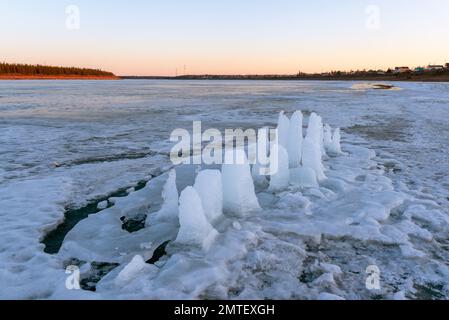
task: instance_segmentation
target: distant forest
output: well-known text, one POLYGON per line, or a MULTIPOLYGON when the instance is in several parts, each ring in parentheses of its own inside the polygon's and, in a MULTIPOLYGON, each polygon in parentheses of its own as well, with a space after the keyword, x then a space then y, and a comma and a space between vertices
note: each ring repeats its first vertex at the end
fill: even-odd
POLYGON ((70 67, 64 67, 48 66, 40 65, 18 64, 0 63, 0 74, 9 74, 32 75, 41 75, 62 76, 66 75, 89 76, 114 76, 113 73, 100 70, 96 69, 80 68, 70 67))

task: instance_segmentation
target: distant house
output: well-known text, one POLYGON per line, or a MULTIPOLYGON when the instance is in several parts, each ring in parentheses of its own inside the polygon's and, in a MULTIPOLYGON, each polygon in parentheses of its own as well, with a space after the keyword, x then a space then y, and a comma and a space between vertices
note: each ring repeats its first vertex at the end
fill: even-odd
POLYGON ((425 69, 424 67, 416 67, 414 70, 414 72, 421 73, 422 73, 426 70, 425 69))
POLYGON ((445 67, 442 65, 430 65, 426 67, 426 70, 429 71, 437 71, 444 70, 445 67))
POLYGON ((395 67, 394 71, 393 72, 393 73, 398 74, 411 72, 410 68, 405 66, 401 67, 395 67))

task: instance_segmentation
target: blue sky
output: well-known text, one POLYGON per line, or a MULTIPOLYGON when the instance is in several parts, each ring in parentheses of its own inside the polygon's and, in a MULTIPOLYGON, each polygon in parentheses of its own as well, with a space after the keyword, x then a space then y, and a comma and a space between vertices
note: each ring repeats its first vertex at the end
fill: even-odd
POLYGON ((177 0, 155 1, 131 0, 127 1, 47 0, 0 0, 0 59, 13 62, 39 63, 93 67, 107 69, 119 74, 131 74, 172 75, 177 71, 182 74, 185 64, 188 73, 219 73, 223 74, 242 73, 294 73, 300 70, 307 72, 318 72, 333 69, 382 68, 399 65, 419 65, 449 62, 449 0, 380 0, 376 1, 354 0, 283 0, 209 1, 201 0, 183 1, 177 0), (75 30, 66 29, 67 15, 65 11, 68 5, 76 5, 80 11, 80 28, 75 30))

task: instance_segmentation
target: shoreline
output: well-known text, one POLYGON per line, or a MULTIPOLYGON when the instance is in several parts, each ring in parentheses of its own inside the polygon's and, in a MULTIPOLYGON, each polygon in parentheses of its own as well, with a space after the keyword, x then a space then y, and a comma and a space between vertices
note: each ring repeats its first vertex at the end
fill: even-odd
POLYGON ((19 80, 17 81, 24 80, 121 80, 121 77, 113 76, 92 76, 86 75, 88 76, 76 75, 32 75, 10 74, 0 74, 0 80, 19 80))
POLYGON ((309 75, 304 76, 276 75, 231 75, 227 76, 221 75, 206 75, 190 76, 192 75, 175 77, 163 76, 120 76, 121 79, 128 80, 254 80, 261 81, 266 80, 275 81, 273 80, 282 81, 357 81, 380 82, 449 82, 449 73, 445 73, 441 74, 404 74, 387 76, 383 75, 373 76, 331 76, 309 75))
POLYGON ((420 75, 396 76, 350 77, 338 76, 334 77, 330 76, 261 76, 257 75, 251 76, 241 76, 237 75, 233 76, 208 75, 204 76, 180 76, 176 77, 160 76, 102 76, 58 75, 14 75, 10 74, 4 75, 0 75, 0 80, 59 80, 96 80, 100 81, 109 80, 215 80, 219 81, 222 80, 243 81, 247 80, 258 81, 348 81, 383 82, 449 82, 449 74, 435 75, 420 75))

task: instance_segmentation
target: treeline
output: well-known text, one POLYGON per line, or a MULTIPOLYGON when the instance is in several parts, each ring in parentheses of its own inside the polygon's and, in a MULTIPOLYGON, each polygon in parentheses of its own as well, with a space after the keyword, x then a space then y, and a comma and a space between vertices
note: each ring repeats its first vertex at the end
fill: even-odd
POLYGON ((70 67, 64 67, 48 66, 40 65, 18 64, 11 64, 2 62, 4 63, 0 63, 0 74, 9 74, 32 75, 55 75, 62 76, 66 75, 89 76, 114 76, 114 74, 110 72, 104 71, 97 69, 80 68, 70 67))

